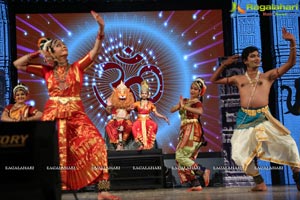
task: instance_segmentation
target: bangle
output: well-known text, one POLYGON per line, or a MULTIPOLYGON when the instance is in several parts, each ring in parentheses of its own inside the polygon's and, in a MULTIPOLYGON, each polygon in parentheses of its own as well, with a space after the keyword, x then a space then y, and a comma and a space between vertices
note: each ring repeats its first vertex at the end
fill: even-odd
POLYGON ((41 52, 37 51, 35 52, 34 52, 27 54, 27 60, 29 61, 34 58, 38 57, 40 53, 41 52))
POLYGON ((110 189, 110 182, 106 180, 101 180, 101 182, 100 180, 98 184, 97 184, 99 192, 106 191, 110 189))
POLYGON ((28 63, 31 59, 31 54, 27 54, 27 61, 28 63))
POLYGON ((221 63, 220 67, 225 67, 226 69, 227 65, 222 63, 221 63))
POLYGON ((97 38, 98 40, 102 40, 104 37, 105 36, 104 33, 98 33, 97 38))
POLYGON ((291 51, 292 49, 296 49, 297 46, 296 45, 292 47, 290 47, 291 51))

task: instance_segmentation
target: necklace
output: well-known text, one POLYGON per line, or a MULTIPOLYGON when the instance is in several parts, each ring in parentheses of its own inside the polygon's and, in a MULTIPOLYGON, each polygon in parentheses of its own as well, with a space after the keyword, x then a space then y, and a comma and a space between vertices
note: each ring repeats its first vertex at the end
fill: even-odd
POLYGON ((57 62, 58 64, 58 66, 68 66, 69 64, 68 65, 68 60, 65 61, 57 62))
POLYGON ((140 101, 141 107, 142 109, 146 109, 148 106, 148 100, 142 100, 140 101))
POLYGON ((23 104, 15 103, 13 106, 14 109, 18 109, 24 106, 26 104, 23 104))
POLYGON ((250 78, 247 72, 246 71, 245 75, 247 78, 249 82, 252 87, 255 87, 259 79, 260 72, 258 70, 256 76, 254 79, 252 79, 250 78))
POLYGON ((58 82, 58 86, 60 90, 65 90, 68 86, 68 84, 66 82, 66 77, 68 73, 68 71, 70 67, 69 63, 68 65, 67 63, 67 67, 64 67, 58 66, 54 68, 54 77, 57 82, 58 82))

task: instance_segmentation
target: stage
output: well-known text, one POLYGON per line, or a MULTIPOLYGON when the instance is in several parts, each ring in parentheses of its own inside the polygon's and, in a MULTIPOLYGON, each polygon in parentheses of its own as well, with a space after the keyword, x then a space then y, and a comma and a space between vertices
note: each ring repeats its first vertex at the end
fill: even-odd
MULTIPOLYGON (((209 157, 198 159, 199 163, 205 164, 207 168, 211 169, 210 185, 199 192, 187 192, 188 187, 181 187, 179 180, 174 158, 163 155, 161 149, 153 149, 140 151, 133 150, 119 151, 108 151, 108 162, 110 169, 111 190, 114 195, 118 195, 124 200, 163 200, 167 199, 174 200, 178 199, 182 200, 193 199, 221 199, 265 199, 289 199, 293 200, 300 199, 300 194, 295 185, 277 186, 269 186, 268 191, 264 192, 250 192, 251 186, 240 186, 243 184, 252 184, 246 181, 245 177, 238 178, 234 172, 232 175, 231 183, 240 183, 239 187, 225 186, 223 179, 223 172, 218 170, 214 170, 214 166, 223 166, 222 157, 218 158, 209 157)), ((1 164, 2 174, 0 181, 1 199, 8 200, 30 199, 39 200, 76 200, 74 193, 64 191, 61 195, 60 190, 60 178, 58 170, 47 170, 47 166, 58 166, 58 156, 54 122, 41 122, 5 123, 1 122, 0 128, 2 135, 3 141, 14 141, 18 142, 20 140, 9 140, 13 137, 16 138, 18 133, 27 138, 27 143, 3 143, 0 153, 2 160, 1 164), (17 166, 32 166, 32 170, 18 170, 17 166), (44 134, 36 134, 40 132, 44 134)), ((96 200, 97 194, 94 187, 89 186, 79 192, 75 193, 79 200, 96 200)))
MULTIPOLYGON (((251 192, 249 187, 208 187, 199 192, 188 192, 186 188, 157 189, 138 190, 114 191, 110 191, 115 195, 117 195, 123 199, 121 200, 194 200, 198 199, 205 200, 224 200, 228 199, 233 200, 239 200, 243 199, 252 200, 284 200, 286 199, 291 200, 295 200, 300 199, 300 191, 298 191, 295 185, 290 185, 288 186, 268 186, 268 191, 264 192, 251 192)), ((96 200, 97 195, 93 192, 85 192, 81 193, 77 193, 78 200, 96 200)), ((70 193, 66 193, 62 195, 62 200, 74 200, 74 195, 70 193)))

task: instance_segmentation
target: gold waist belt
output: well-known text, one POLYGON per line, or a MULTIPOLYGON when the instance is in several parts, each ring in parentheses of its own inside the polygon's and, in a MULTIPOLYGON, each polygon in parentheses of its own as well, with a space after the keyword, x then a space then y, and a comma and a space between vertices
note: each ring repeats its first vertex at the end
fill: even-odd
POLYGON ((79 101, 82 99, 79 97, 60 97, 56 96, 54 97, 50 97, 49 99, 54 101, 58 101, 63 104, 65 104, 69 102, 70 101, 79 101))
POLYGON ((202 141, 201 140, 201 138, 197 136, 193 136, 193 141, 198 142, 202 141))
POLYGON ((198 122, 198 119, 185 119, 181 121, 181 125, 184 125, 190 123, 198 122))
POLYGON ((149 118, 149 114, 138 114, 138 118, 149 118))
POLYGON ((264 106, 264 107, 257 109, 249 109, 241 108, 241 110, 245 113, 250 116, 254 116, 259 113, 264 113, 268 112, 269 108, 268 110, 268 106, 264 106))
POLYGON ((120 117, 114 114, 112 114, 112 119, 117 120, 128 120, 130 116, 128 115, 127 115, 124 117, 120 117))

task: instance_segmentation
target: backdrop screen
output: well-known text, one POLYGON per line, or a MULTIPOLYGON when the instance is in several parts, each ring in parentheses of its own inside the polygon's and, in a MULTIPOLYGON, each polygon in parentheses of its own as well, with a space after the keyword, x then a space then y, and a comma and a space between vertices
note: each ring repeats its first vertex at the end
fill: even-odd
MULTIPOLYGON (((163 120, 152 115, 153 119, 158 123, 157 146, 162 149, 164 154, 173 154, 177 145, 180 126, 179 113, 170 113, 170 108, 179 102, 179 95, 188 98, 191 82, 197 77, 201 77, 206 80, 208 88, 204 98, 204 114, 202 118, 205 134, 208 143, 207 147, 203 148, 201 152, 220 152, 222 148, 222 142, 219 105, 218 87, 209 83, 209 78, 218 58, 224 55, 223 41, 222 10, 181 10, 179 11, 109 12, 101 14, 105 21, 105 38, 102 44, 102 49, 94 65, 86 71, 81 95, 86 112, 104 137, 105 131, 105 126, 109 118, 105 110, 106 100, 111 94, 114 83, 122 81, 129 86, 137 101, 139 97, 139 84, 141 80, 147 80, 152 94, 152 100, 155 104, 159 113, 166 115, 170 121, 170 126, 163 120)), ((93 47, 98 29, 98 25, 90 13, 44 13, 42 14, 16 14, 17 51, 18 57, 37 50, 37 42, 40 37, 58 38, 64 41, 69 50, 68 61, 72 63, 83 56, 93 47)), ((33 75, 19 72, 19 80, 30 87, 30 103, 42 111, 48 96, 44 80, 33 75)))

